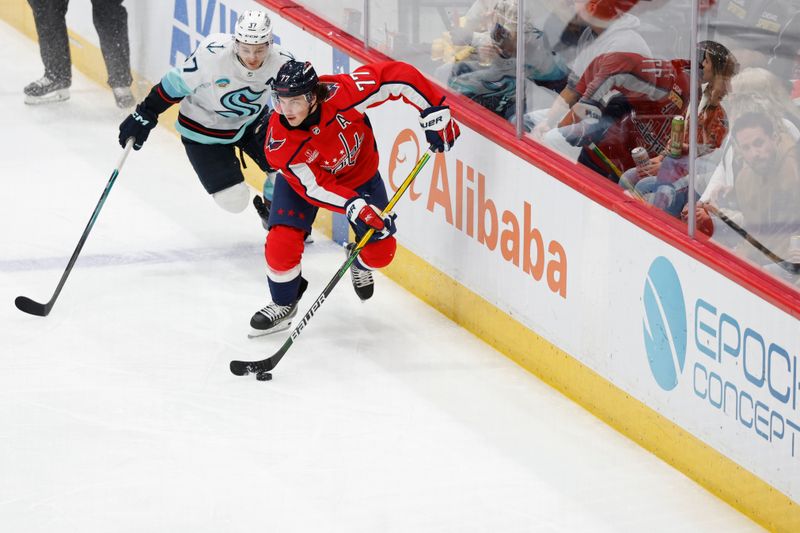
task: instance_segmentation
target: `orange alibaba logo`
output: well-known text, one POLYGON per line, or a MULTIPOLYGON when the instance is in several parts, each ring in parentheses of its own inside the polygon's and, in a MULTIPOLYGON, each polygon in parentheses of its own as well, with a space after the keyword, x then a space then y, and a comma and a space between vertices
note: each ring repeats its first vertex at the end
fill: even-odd
MULTIPOLYGON (((391 151, 388 169, 388 178, 389 184, 395 192, 420 158, 420 146, 416 135, 412 129, 404 129, 397 134, 391 151), (397 170, 400 174, 395 180, 395 174, 397 170), (413 157, 409 157, 409 151, 413 151, 413 157), (409 149, 413 146, 413 150, 409 149)), ((414 190, 414 182, 409 189, 409 197, 413 202, 422 196, 414 190)))

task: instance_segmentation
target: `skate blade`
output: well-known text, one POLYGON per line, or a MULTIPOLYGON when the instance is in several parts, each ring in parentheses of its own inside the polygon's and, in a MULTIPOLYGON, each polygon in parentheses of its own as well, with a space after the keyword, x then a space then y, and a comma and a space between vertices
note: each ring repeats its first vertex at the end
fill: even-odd
POLYGON ((248 334, 248 338, 252 339, 261 337, 284 331, 288 330, 291 326, 291 321, 287 321, 273 328, 266 330, 259 330, 251 327, 251 331, 248 334))
POLYGON ((32 105, 40 105, 61 102, 69 99, 70 97, 68 89, 62 89, 43 96, 38 96, 26 95, 25 104, 32 105))

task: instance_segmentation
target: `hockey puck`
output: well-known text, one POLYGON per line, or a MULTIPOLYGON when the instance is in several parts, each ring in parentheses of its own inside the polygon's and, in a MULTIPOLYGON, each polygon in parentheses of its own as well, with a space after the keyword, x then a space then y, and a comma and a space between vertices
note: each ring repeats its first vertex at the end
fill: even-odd
POLYGON ((256 376, 257 380, 262 381, 269 381, 273 378, 272 377, 271 373, 263 371, 256 373, 256 376))

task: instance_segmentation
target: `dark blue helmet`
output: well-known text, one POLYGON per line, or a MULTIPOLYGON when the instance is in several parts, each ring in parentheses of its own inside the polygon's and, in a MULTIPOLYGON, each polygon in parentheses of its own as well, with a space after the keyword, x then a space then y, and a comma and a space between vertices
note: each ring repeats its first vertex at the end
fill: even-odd
POLYGON ((308 94, 312 92, 319 82, 319 78, 310 62, 302 62, 294 60, 290 60, 281 66, 276 76, 273 86, 274 93, 280 97, 290 97, 308 94))

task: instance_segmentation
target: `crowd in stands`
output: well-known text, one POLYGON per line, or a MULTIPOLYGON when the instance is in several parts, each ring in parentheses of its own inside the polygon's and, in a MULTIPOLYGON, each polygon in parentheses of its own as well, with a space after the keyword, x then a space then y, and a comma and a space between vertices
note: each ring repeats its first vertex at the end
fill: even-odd
POLYGON ((524 20, 519 21, 517 0, 477 0, 438 46, 436 78, 512 123, 522 119, 526 139, 550 148, 620 185, 623 192, 680 220, 687 221, 690 198, 695 201, 697 229, 785 281, 800 286, 800 156, 800 110, 792 97, 800 96, 800 4, 791 0, 709 0, 702 2, 696 61, 699 67, 695 124, 696 146, 691 151, 690 53, 661 45, 680 42, 676 34, 690 32, 688 24, 676 29, 675 18, 688 22, 691 4, 672 0, 527 0, 524 20), (524 42, 524 104, 516 104, 517 36, 524 42), (689 191, 690 154, 694 154, 694 191, 689 191), (667 3, 676 10, 665 18, 667 3))

